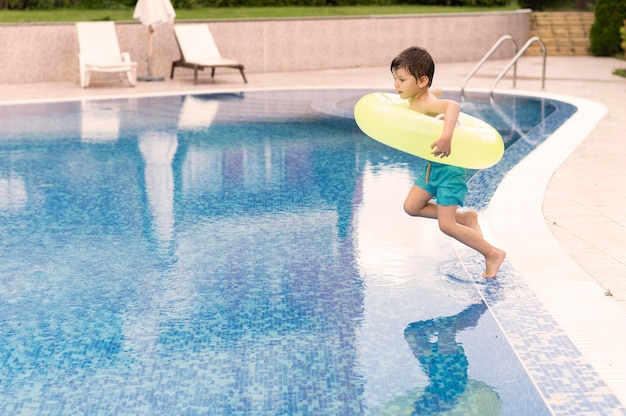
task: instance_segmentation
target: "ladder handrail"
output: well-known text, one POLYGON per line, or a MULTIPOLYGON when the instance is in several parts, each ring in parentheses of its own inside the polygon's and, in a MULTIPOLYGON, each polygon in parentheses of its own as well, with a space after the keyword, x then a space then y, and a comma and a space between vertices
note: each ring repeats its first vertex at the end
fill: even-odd
MULTIPOLYGON (((512 41, 514 45, 514 50, 516 55, 518 52, 518 48, 517 43, 513 37, 509 35, 504 35, 498 39, 487 53, 483 57, 481 60, 475 67, 472 71, 465 79, 461 87, 461 94, 463 97, 465 86, 484 64, 495 52, 502 44, 508 40, 512 41)), ((516 78, 516 67, 514 70, 513 86, 515 86, 516 78)))
MULTIPOLYGON (((542 89, 546 88, 545 87, 546 57, 546 47, 544 41, 539 37, 535 36, 535 37, 530 38, 520 50, 511 60, 507 66, 500 74, 491 86, 490 93, 492 95, 495 88, 499 81, 503 78, 514 64, 516 67, 517 62, 521 57, 533 43, 537 42, 541 44, 543 58, 542 77, 542 89)), ((516 79, 516 73, 513 78, 516 79)))

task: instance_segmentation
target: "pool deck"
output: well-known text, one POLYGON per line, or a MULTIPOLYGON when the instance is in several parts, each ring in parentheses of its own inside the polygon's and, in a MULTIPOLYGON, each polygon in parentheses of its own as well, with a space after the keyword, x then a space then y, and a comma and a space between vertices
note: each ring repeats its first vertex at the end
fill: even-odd
MULTIPOLYGON (((586 109, 574 122, 557 131, 554 138, 543 144, 505 178, 495 195, 489 208, 482 216, 487 235, 508 251, 508 259, 622 403, 626 406, 626 185, 626 78, 611 75, 614 68, 626 68, 626 62, 611 58, 583 57, 548 57, 545 88, 541 88, 541 57, 527 57, 520 60, 515 91, 573 101, 586 109)), ((359 87, 387 89, 393 87, 388 68, 355 68, 344 70, 331 70, 291 73, 247 74, 249 83, 244 86, 237 71, 219 70, 213 82, 208 74, 201 74, 199 85, 194 85, 191 77, 159 82, 140 82, 134 89, 123 83, 97 82, 89 89, 81 89, 76 82, 0 86, 0 103, 36 100, 95 98, 139 94, 196 93, 269 88, 359 87)), ((445 89, 458 89, 476 63, 438 63, 434 83, 445 89)), ((488 89, 507 61, 489 61, 466 87, 468 91, 488 89)), ((496 92, 508 92, 513 88, 509 77, 500 82, 496 92)))

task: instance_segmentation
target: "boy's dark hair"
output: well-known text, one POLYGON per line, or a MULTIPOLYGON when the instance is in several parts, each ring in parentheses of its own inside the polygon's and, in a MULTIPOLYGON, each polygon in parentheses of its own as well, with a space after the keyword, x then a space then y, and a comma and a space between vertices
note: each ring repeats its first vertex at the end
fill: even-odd
POLYGON ((434 61, 430 55, 424 48, 412 46, 406 49, 399 54, 391 63, 391 72, 393 72, 399 68, 406 68, 406 70, 418 80, 423 76, 427 76, 429 80, 428 87, 431 87, 435 69, 434 61))

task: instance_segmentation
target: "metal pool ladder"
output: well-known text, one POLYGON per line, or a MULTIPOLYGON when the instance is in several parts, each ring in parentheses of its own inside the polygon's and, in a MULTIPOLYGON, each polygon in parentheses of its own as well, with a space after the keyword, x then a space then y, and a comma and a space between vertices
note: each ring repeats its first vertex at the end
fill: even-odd
POLYGON ((475 67, 472 71, 465 79, 461 87, 461 96, 464 97, 464 89, 467 84, 484 64, 503 43, 510 40, 514 45, 515 55, 504 69, 498 76, 490 88, 490 95, 492 95, 495 88, 500 81, 508 72, 512 67, 514 68, 513 75, 513 87, 516 87, 517 69, 517 62, 524 54, 533 43, 538 42, 542 49, 543 62, 542 69, 542 89, 545 89, 546 56, 546 45, 540 37, 531 37, 519 51, 515 40, 509 35, 504 35, 498 40, 475 67))

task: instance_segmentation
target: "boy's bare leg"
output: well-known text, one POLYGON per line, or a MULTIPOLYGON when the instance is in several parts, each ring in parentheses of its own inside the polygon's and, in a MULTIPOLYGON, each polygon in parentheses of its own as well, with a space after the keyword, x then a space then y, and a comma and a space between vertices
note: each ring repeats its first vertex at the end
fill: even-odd
POLYGON ((413 185, 406 198, 404 204, 404 209, 407 214, 411 216, 419 216, 433 219, 437 218, 437 211, 436 204, 429 202, 433 196, 423 189, 415 185, 413 185))
POLYGON ((410 216, 418 216, 435 219, 438 219, 440 228, 443 232, 464 244, 480 252, 486 258, 486 270, 483 274, 484 277, 495 277, 506 255, 504 251, 497 248, 488 243, 483 237, 478 221, 478 216, 476 212, 472 211, 457 210, 457 206, 441 206, 429 201, 432 199, 432 195, 421 188, 414 185, 411 189, 404 203, 404 209, 410 216))
POLYGON ((486 263, 486 269, 482 276, 490 278, 495 277, 500 267, 506 256, 504 251, 492 245, 483 238, 482 234, 470 227, 457 222, 457 206, 445 206, 437 205, 437 217, 441 231, 457 240, 481 253, 485 257, 486 263))
MULTIPOLYGON (((407 213, 412 216, 419 216, 433 219, 437 219, 437 205, 430 201, 433 196, 418 186, 414 185, 410 191, 405 201, 404 208, 407 213)), ((479 224, 478 215, 475 211, 460 209, 462 210, 457 210, 455 214, 456 222, 471 228, 482 236, 482 231, 479 224)))
POLYGON ((483 236, 482 231, 480 227, 478 219, 478 215, 476 211, 460 209, 457 209, 455 216, 457 222, 470 228, 477 232, 481 236, 483 236))

